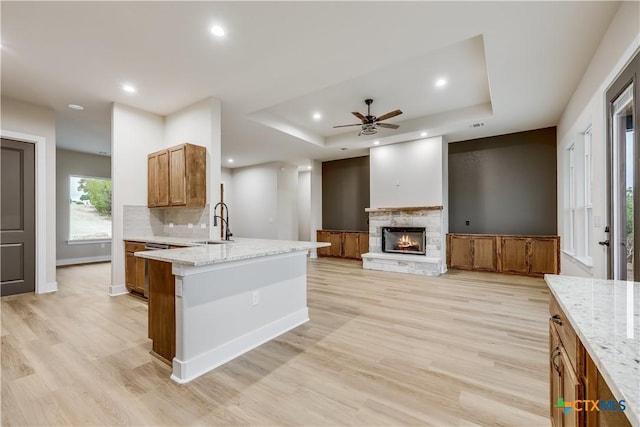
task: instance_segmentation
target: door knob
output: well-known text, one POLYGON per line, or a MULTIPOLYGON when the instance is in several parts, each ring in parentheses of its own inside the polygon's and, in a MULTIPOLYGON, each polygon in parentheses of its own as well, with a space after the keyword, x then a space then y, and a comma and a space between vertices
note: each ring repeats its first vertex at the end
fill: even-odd
POLYGON ((604 240, 606 241, 599 241, 598 244, 602 246, 608 246, 606 247, 610 246, 610 244, 609 240, 604 240))

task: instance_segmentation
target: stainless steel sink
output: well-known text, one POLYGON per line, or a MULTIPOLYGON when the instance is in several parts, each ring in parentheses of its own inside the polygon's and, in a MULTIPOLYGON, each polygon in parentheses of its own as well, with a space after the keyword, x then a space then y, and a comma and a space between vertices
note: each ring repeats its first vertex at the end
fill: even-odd
POLYGON ((233 240, 223 241, 212 240, 208 240, 206 241, 198 241, 194 242, 197 244, 216 245, 230 243, 234 242, 233 240))

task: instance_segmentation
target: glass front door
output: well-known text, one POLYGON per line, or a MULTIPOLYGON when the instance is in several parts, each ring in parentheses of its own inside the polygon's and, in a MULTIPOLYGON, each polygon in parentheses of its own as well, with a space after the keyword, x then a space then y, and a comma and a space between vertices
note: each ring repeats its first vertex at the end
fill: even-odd
POLYGON ((609 195, 610 217, 610 232, 609 277, 618 280, 631 280, 640 281, 638 246, 639 237, 637 231, 640 226, 638 207, 639 203, 638 182, 639 172, 639 148, 637 126, 638 121, 637 98, 639 82, 637 80, 639 59, 637 55, 630 64, 607 92, 609 108, 610 190, 609 195))

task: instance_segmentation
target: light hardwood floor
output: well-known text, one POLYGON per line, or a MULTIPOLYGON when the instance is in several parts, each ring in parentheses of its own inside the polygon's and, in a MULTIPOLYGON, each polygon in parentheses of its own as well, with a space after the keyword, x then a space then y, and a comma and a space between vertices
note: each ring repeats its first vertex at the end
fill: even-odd
POLYGON ((2 316, 2 425, 377 425, 429 425, 548 426, 548 291, 542 279, 485 273, 453 271, 436 278, 363 270, 357 261, 322 258, 309 261, 308 297, 311 321, 183 386, 169 380, 170 368, 149 355, 150 342, 147 338, 146 303, 132 296, 109 297, 110 264, 98 264, 58 268, 59 291, 54 294, 2 297, 2 316))

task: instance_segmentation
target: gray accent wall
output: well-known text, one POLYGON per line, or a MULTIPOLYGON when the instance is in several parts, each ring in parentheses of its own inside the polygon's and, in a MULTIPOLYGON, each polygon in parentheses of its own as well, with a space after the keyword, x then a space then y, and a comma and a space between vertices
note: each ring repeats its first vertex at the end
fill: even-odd
POLYGON ((556 127, 546 128, 449 144, 449 229, 451 233, 510 234, 553 235, 557 234, 556 203, 556 127))
POLYGON ((322 228, 326 230, 343 230, 368 231, 368 215, 364 209, 369 207, 370 191, 370 175, 369 156, 360 157, 331 161, 322 163, 322 228))
POLYGON ((61 265, 111 259, 111 243, 97 243, 68 245, 70 213, 69 202, 69 177, 72 175, 105 178, 111 178, 111 157, 60 149, 56 149, 56 254, 57 264, 61 265))

